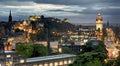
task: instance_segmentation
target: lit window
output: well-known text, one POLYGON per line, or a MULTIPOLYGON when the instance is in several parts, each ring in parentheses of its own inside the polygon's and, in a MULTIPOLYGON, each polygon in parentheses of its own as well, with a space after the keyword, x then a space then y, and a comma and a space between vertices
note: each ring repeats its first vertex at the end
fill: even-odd
POLYGON ((72 63, 71 59, 70 61, 69 59, 69 64, 72 63))
POLYGON ((9 62, 12 66, 13 62, 12 61, 9 62))
POLYGON ((2 66, 1 63, 0 66, 2 66))
POLYGON ((46 64, 45 62, 44 66, 48 66, 47 62, 46 64))
POLYGON ((39 66, 44 66, 41 64, 39 64, 39 66))
POLYGON ((20 59, 20 63, 24 63, 24 62, 23 58, 21 61, 20 59))
POLYGON ((60 49, 59 47, 59 53, 63 52, 62 51, 61 47, 60 49))
POLYGON ((62 60, 59 64, 59 65, 63 65, 63 64, 62 60))
POLYGON ((54 66, 58 66, 58 61, 57 63, 56 61, 54 66))
POLYGON ((53 63, 50 63, 50 66, 53 66, 53 63))
POLYGON ((67 61, 64 61, 64 64, 67 64, 67 61))
POLYGON ((12 56, 10 55, 5 56, 8 58, 12 56))
POLYGON ((32 65, 35 66, 37 66, 37 64, 32 65))

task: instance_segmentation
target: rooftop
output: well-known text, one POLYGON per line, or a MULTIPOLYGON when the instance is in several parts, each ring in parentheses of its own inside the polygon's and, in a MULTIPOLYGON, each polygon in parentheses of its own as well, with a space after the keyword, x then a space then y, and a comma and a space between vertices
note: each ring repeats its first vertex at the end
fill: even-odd
POLYGON ((16 51, 14 51, 3 51, 6 53, 12 53, 16 51))
POLYGON ((30 62, 34 62, 47 60, 60 59, 70 57, 75 57, 77 55, 69 54, 61 54, 59 55, 54 55, 41 57, 29 58, 25 61, 30 62))

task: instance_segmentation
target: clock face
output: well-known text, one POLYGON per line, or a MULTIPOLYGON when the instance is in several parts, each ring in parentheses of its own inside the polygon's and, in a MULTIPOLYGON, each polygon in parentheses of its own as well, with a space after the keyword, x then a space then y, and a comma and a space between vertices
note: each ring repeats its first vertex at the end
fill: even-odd
POLYGON ((95 22, 97 23, 104 23, 100 20, 99 20, 97 21, 95 22))

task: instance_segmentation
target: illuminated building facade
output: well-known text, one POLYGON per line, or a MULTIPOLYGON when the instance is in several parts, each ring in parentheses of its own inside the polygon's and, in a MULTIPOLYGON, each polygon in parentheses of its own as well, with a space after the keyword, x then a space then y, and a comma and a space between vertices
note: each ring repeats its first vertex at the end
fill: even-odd
MULTIPOLYGON (((76 34, 72 34, 70 35, 70 39, 75 41, 79 42, 79 46, 80 44, 83 45, 89 40, 93 40, 96 39, 95 29, 96 31, 95 26, 91 25, 85 25, 87 26, 83 25, 79 25, 79 27, 78 25, 76 31, 77 33, 76 34)), ((76 44, 76 43, 75 42, 75 44, 76 44)))
POLYGON ((98 15, 96 19, 96 28, 97 40, 102 40, 103 32, 103 19, 99 11, 98 14, 98 15))
POLYGON ((59 55, 54 55, 42 57, 38 57, 30 58, 26 59, 26 62, 21 64, 19 63, 14 65, 17 66, 67 66, 72 63, 73 63, 76 58, 76 55, 70 54, 61 54, 59 55))
POLYGON ((30 16, 29 19, 31 21, 36 21, 41 19, 41 16, 39 16, 33 15, 35 16, 30 16))
POLYGON ((64 18, 66 19, 63 19, 63 22, 69 22, 68 18, 64 18))
POLYGON ((88 40, 92 40, 96 39, 95 28, 95 26, 91 26, 93 25, 89 26, 81 26, 79 29, 78 35, 79 35, 82 37, 80 38, 81 44, 85 44, 88 40))
POLYGON ((14 64, 23 63, 25 62, 25 57, 21 55, 20 56, 17 52, 13 51, 5 51, 4 48, 4 43, 2 38, 0 38, 0 66, 14 66, 14 64))
POLYGON ((5 51, 5 52, 0 54, 0 66, 67 66, 72 63, 73 63, 76 58, 76 55, 70 54, 66 54, 54 55, 41 57, 27 58, 27 59, 23 56, 18 54, 17 52, 13 51, 5 51))
POLYGON ((23 21, 15 23, 14 26, 14 30, 18 29, 21 30, 25 31, 26 32, 32 33, 32 27, 27 20, 23 20, 23 21))
POLYGON ((21 32, 27 36, 23 36, 27 39, 25 39, 28 43, 30 40, 30 34, 36 34, 38 30, 34 30, 32 29, 32 25, 30 24, 31 23, 26 20, 23 20, 23 21, 15 23, 14 26, 14 31, 17 30, 23 31, 21 32))
POLYGON ((18 54, 17 52, 13 51, 4 51, 4 53, 1 53, 0 56, 0 66, 14 66, 14 65, 19 63, 20 64, 25 62, 26 60, 24 56, 18 54))

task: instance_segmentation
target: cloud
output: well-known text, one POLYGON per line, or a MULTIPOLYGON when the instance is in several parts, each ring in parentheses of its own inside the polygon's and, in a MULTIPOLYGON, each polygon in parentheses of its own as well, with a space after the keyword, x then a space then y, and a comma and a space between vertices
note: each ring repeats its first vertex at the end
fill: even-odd
MULTIPOLYGON (((21 19, 27 17, 31 15, 41 15, 41 14, 43 15, 57 17, 64 18, 68 17, 73 22, 74 19, 75 21, 76 22, 87 22, 92 21, 90 22, 94 21, 97 15, 97 11, 100 10, 102 12, 102 16, 105 17, 106 20, 110 18, 111 18, 111 22, 113 20, 120 21, 120 19, 118 19, 118 18, 120 14, 120 6, 119 8, 120 4, 119 5, 120 1, 120 0, 115 0, 117 1, 111 0, 1 0, 0 3, 0 14, 1 12, 0 17, 1 17, 5 17, 9 15, 10 8, 12 11, 12 16, 13 14, 16 20, 20 15, 21 19), (113 18, 115 19, 112 19, 113 18)), ((0 18, 0 19, 1 21, 2 19, 0 18)))
MULTIPOLYGON (((8 10, 8 9, 12 9, 12 11, 13 11, 15 15, 20 15, 18 14, 23 15, 21 14, 26 15, 31 15, 29 14, 33 13, 37 14, 42 12, 42 14, 47 15, 48 14, 50 16, 74 16, 79 14, 76 12, 80 12, 86 9, 85 7, 81 7, 77 5, 64 5, 50 4, 40 4, 32 2, 33 3, 31 5, 20 5, 22 4, 18 5, 19 4, 15 5, 0 5, 2 8, 8 10)), ((30 4, 31 2, 27 2, 27 4, 30 4)), ((22 3, 24 4, 26 2, 22 3)), ((5 10, 1 11, 4 12, 4 11, 5 10)))

